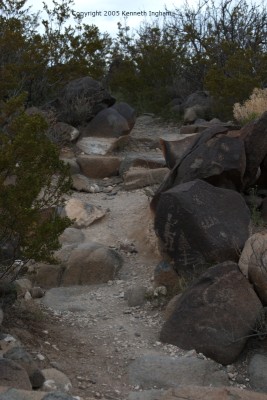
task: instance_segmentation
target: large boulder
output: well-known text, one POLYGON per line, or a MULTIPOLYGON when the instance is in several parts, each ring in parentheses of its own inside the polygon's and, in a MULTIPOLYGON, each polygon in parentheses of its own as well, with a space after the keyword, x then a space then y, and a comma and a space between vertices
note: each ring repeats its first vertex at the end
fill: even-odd
POLYGON ((163 389, 185 385, 195 385, 204 386, 208 385, 217 386, 223 386, 228 385, 229 380, 226 372, 219 368, 218 364, 210 360, 205 360, 193 357, 181 357, 177 359, 168 356, 164 356, 156 354, 149 354, 137 358, 129 367, 129 381, 131 385, 137 385, 144 389, 149 389, 156 388, 163 389))
POLYGON ((125 102, 118 102, 120 103, 116 103, 111 107, 114 109, 125 118, 128 124, 130 131, 132 130, 135 124, 136 120, 136 113, 134 109, 129 105, 125 102))
POLYGON ((253 331, 262 316, 263 308, 259 299, 248 281, 239 270, 237 264, 231 262, 227 262, 210 268, 177 299, 174 310, 168 320, 164 324, 160 334, 160 340, 188 350, 193 349, 224 365, 230 364, 235 361, 241 352, 246 342, 248 337, 253 331))
POLYGON ((81 125, 85 122, 90 121, 98 112, 107 107, 111 106, 115 103, 115 99, 105 90, 99 82, 88 76, 81 78, 75 79, 69 82, 62 90, 57 100, 52 104, 56 109, 58 113, 58 120, 75 125, 73 126, 81 125))
POLYGON ((184 145, 178 149, 179 141, 177 145, 166 142, 162 142, 164 152, 169 165, 172 169, 165 181, 157 191, 158 194, 176 185, 198 179, 202 179, 216 186, 240 191, 243 184, 243 178, 246 166, 246 156, 243 141, 238 137, 231 137, 226 135, 228 129, 219 124, 205 130, 202 135, 196 135, 192 138, 186 139, 180 143, 184 145))
POLYGON ((128 135, 130 132, 130 128, 125 118, 115 109, 111 108, 106 109, 101 111, 87 124, 81 128, 81 135, 84 137, 98 137, 113 138, 117 138, 121 136, 128 135))
POLYGON ((266 307, 267 303, 267 238, 267 231, 263 231, 255 234, 250 237, 245 244, 244 248, 241 254, 239 261, 239 267, 243 274, 249 279, 262 302, 266 307))
MULTIPOLYGON (((157 204, 161 193, 167 190, 180 183, 180 176, 178 179, 179 170, 184 161, 186 162, 187 158, 192 159, 192 154, 198 154, 198 148, 204 147, 206 143, 214 138, 219 135, 228 133, 228 128, 221 125, 214 125, 207 129, 200 135, 195 135, 194 140, 186 145, 184 150, 180 153, 178 158, 175 164, 171 170, 157 190, 153 199, 151 203, 151 208, 155 210, 157 204)), ((202 159, 199 165, 199 160, 194 158, 193 161, 193 167, 197 170, 196 166, 201 167, 202 159)), ((176 150, 174 148, 172 158, 172 166, 175 156, 176 150)), ((219 172, 215 167, 214 171, 218 176, 221 172, 221 168, 219 172)))
POLYGON ((242 181, 246 165, 246 156, 243 141, 239 138, 229 137, 223 134, 222 136, 216 136, 199 145, 182 161, 177 171, 177 175, 174 182, 174 185, 187 182, 196 179, 202 179, 207 181, 215 186, 223 187, 231 189, 240 190, 242 186, 242 181))
POLYGON ((261 117, 246 125, 240 130, 240 136, 244 141, 246 153, 246 169, 244 179, 244 187, 246 188, 250 186, 256 182, 258 169, 262 163, 264 159, 267 154, 267 111, 261 117))
POLYGON ((201 180, 196 180, 175 187, 161 194, 159 202, 156 210, 155 221, 155 229, 157 234, 161 240, 163 253, 167 253, 174 261, 177 272, 181 271, 185 272, 201 268, 207 264, 222 262, 228 260, 237 261, 239 252, 241 251, 248 237, 249 233, 248 229, 250 220, 250 212, 244 200, 240 194, 234 191, 215 187, 201 180))
POLYGON ((63 275, 63 286, 96 284, 100 283, 104 283, 114 279, 118 271, 122 265, 122 258, 117 252, 101 244, 90 242, 86 242, 73 249, 66 263, 66 269, 63 275))

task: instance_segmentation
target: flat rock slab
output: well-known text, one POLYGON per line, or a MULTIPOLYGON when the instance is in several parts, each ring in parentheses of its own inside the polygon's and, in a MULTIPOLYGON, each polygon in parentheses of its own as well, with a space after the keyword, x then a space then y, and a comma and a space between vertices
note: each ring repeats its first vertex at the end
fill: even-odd
POLYGON ((153 389, 151 388, 165 389, 182 385, 196 385, 203 386, 207 385, 218 386, 223 386, 228 385, 228 377, 226 372, 219 365, 212 361, 191 357, 182 357, 177 359, 167 356, 163 356, 154 354, 156 355, 145 355, 135 360, 129 367, 129 381, 131 385, 137 385, 144 389, 153 389))
POLYGON ((166 167, 166 163, 164 157, 163 158, 161 154, 155 154, 151 155, 143 153, 129 153, 131 154, 127 154, 127 155, 121 163, 119 172, 121 176, 131 168, 135 168, 138 167, 150 169, 162 168, 166 167))
POLYGON ((142 168, 132 168, 123 175, 124 180, 124 190, 133 190, 147 186, 149 186, 161 183, 168 172, 168 168, 158 168, 154 169, 142 168))
POLYGON ((216 388, 210 387, 204 387, 188 386, 170 390, 161 396, 160 400, 267 400, 267 395, 250 391, 237 388, 229 387, 216 388))
POLYGON ((55 311, 60 312, 70 311, 75 312, 82 312, 87 310, 87 306, 83 305, 82 296, 88 294, 88 291, 91 290, 91 287, 85 285, 83 286, 79 286, 63 287, 53 288, 46 291, 45 297, 42 298, 41 302, 47 307, 55 311))
POLYGON ((77 145, 78 149, 79 149, 88 155, 105 155, 109 154, 113 151, 122 146, 126 145, 129 140, 129 139, 128 135, 117 138, 101 138, 85 137, 78 141, 76 145, 77 145))
POLYGON ((161 399, 163 394, 167 392, 166 391, 154 389, 150 389, 152 390, 147 390, 140 392, 131 392, 129 395, 128 400, 159 400, 161 399))
POLYGON ((121 161, 119 157, 107 156, 106 157, 100 156, 96 156, 82 155, 77 158, 77 161, 80 167, 82 172, 86 177, 94 179, 102 179, 106 177, 109 177, 118 175, 121 161))

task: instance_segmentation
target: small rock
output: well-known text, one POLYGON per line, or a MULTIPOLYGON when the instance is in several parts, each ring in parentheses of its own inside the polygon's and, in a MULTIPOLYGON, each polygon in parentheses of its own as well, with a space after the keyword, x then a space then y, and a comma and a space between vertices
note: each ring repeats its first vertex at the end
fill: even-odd
POLYGON ((45 291, 40 287, 35 287, 30 290, 31 297, 34 299, 41 298, 45 295, 45 291))
POLYGON ((24 298, 27 302, 28 301, 32 300, 32 297, 29 291, 27 291, 24 296, 24 298))
POLYGON ((146 289, 144 286, 135 286, 137 287, 132 287, 128 289, 125 295, 126 300, 127 298, 128 306, 130 307, 134 307, 142 305, 145 303, 146 289))
POLYGON ((42 388, 43 391, 59 390, 65 393, 69 392, 72 387, 72 385, 70 381, 66 375, 62 372, 56 369, 52 368, 48 369, 43 369, 42 372, 45 378, 45 381, 42 388))

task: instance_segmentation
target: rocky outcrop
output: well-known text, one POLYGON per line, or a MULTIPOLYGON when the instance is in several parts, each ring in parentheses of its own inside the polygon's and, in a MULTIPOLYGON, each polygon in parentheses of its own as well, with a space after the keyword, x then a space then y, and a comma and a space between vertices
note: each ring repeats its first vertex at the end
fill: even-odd
POLYGON ((210 268, 177 299, 173 312, 163 326, 160 336, 161 341, 172 344, 187 350, 195 349, 216 361, 222 364, 227 365, 235 361, 241 352, 249 336, 262 316, 262 306, 260 301, 249 282, 241 273, 238 268, 237 264, 227 262, 210 268))

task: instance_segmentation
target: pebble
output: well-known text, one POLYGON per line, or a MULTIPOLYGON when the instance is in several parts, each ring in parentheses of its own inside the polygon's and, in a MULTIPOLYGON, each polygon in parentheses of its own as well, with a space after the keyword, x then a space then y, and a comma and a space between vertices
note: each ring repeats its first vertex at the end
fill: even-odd
POLYGON ((36 356, 37 359, 41 361, 45 360, 45 356, 41 355, 43 354, 38 353, 36 356))
POLYGON ((28 301, 32 300, 32 297, 29 291, 28 290, 25 294, 24 298, 27 302, 28 301))

